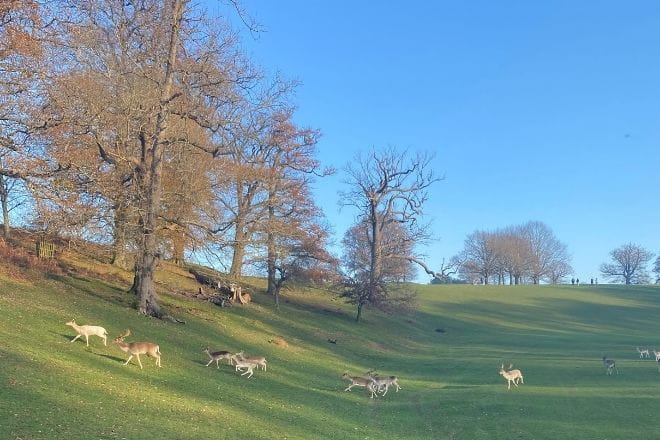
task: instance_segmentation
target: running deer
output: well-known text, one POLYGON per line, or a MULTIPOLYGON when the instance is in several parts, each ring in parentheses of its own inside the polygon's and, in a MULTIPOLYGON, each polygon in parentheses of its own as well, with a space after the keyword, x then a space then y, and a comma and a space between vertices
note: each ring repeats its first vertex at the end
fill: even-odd
POLYGON ((352 376, 345 372, 342 376, 342 378, 351 382, 347 388, 343 391, 349 391, 355 386, 366 387, 370 394, 370 398, 377 396, 376 389, 376 384, 374 380, 370 377, 352 376))
POLYGON ((249 373, 249 376, 246 378, 251 378, 253 374, 253 369, 258 367, 259 364, 253 361, 248 360, 244 359, 233 358, 235 363, 235 371, 244 371, 241 369, 245 368, 247 370, 240 375, 243 376, 249 373))
POLYGON ((123 340, 130 335, 130 329, 126 329, 121 335, 114 339, 114 343, 123 351, 129 354, 129 357, 123 365, 127 365, 134 356, 135 356, 141 369, 143 369, 140 359, 140 354, 145 354, 156 359, 156 365, 161 368, 161 354, 159 350, 159 346, 157 344, 149 342, 137 342, 127 343, 123 340))
POLYGON ((653 350, 654 355, 656 360, 656 362, 660 363, 660 352, 659 352, 655 350, 653 350))
POLYGON ((98 336, 102 338, 106 347, 107 345, 107 334, 106 330, 102 327, 98 326, 84 325, 76 325, 75 320, 71 320, 64 325, 70 326, 79 334, 70 341, 72 343, 82 336, 85 336, 86 340, 86 345, 89 346, 89 336, 94 335, 98 336))
POLYGON ((398 380, 397 376, 382 376, 374 375, 372 370, 366 373, 366 376, 372 379, 374 383, 377 387, 377 391, 380 392, 384 388, 383 396, 385 396, 389 388, 389 386, 394 385, 397 393, 401 388, 398 383, 398 380))
POLYGON ((611 359, 607 359, 607 357, 603 356, 602 360, 603 364, 606 369, 606 374, 611 375, 613 370, 615 370, 618 375, 619 373, 615 363, 615 360, 611 359))
POLYGON ((229 351, 224 351, 210 352, 209 348, 202 350, 209 356, 210 360, 206 365, 208 367, 214 360, 218 369, 219 369, 219 360, 223 359, 227 359, 231 365, 232 361, 232 355, 229 351))
POLYGON ((231 359, 235 361, 240 360, 254 363, 262 367, 264 371, 266 371, 267 361, 265 357, 255 356, 244 356, 244 352, 241 351, 231 356, 231 359))
POLYGON ((650 358, 649 348, 643 349, 638 348, 640 347, 636 347, 637 351, 639 354, 640 359, 645 358, 650 358))
POLYGON ((508 388, 509 390, 512 381, 517 388, 518 386, 518 380, 524 384, 523 376, 520 370, 516 369, 512 370, 514 364, 509 365, 508 369, 505 369, 502 363, 499 373, 501 375, 508 381, 508 388))

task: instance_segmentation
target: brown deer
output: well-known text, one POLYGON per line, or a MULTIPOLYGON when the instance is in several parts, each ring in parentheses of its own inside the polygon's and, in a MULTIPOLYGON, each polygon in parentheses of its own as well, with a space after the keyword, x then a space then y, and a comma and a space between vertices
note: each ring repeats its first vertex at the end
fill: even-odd
POLYGON ((209 356, 210 360, 206 365, 208 367, 214 360, 218 369, 219 369, 219 360, 223 359, 227 359, 231 365, 232 363, 232 353, 225 351, 210 352, 209 348, 202 350, 209 356))
POLYGON ((509 365, 508 369, 505 369, 502 363, 499 373, 501 375, 508 381, 508 388, 509 390, 512 381, 517 388, 518 386, 518 381, 524 384, 523 376, 520 370, 517 369, 513 370, 513 364, 509 365))
POLYGON ((120 349, 130 355, 126 362, 122 365, 127 365, 134 356, 135 356, 141 369, 143 369, 140 359, 140 354, 145 354, 156 359, 156 365, 161 368, 161 354, 159 350, 159 346, 157 344, 149 342, 137 342, 127 343, 123 340, 130 335, 130 329, 127 329, 113 341, 120 349))

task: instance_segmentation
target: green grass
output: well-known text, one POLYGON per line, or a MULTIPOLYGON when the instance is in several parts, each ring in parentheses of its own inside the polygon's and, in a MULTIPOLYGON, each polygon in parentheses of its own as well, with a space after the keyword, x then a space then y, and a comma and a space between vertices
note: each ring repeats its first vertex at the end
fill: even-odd
MULTIPOLYGON (((0 439, 203 439, 544 439, 627 439, 656 425, 660 406, 660 375, 654 361, 640 361, 634 346, 660 347, 660 288, 649 287, 418 286, 421 306, 414 315, 389 317, 367 309, 364 323, 353 322, 353 310, 320 290, 302 289, 287 294, 279 312, 272 307, 270 298, 256 291, 254 305, 226 309, 165 294, 163 301, 188 323, 179 325, 137 316, 123 291, 126 285, 82 277, 16 277, 16 268, 6 268, 0 274, 0 439), (75 333, 63 323, 72 318, 80 322, 106 326, 112 338, 130 326, 133 341, 146 340, 160 343, 163 369, 156 369, 153 359, 143 357, 144 371, 134 363, 124 367, 125 353, 93 336, 87 349, 83 341, 68 343, 75 333), (258 371, 251 380, 240 376, 227 366, 205 368, 206 356, 201 350, 206 346, 267 356, 268 372, 258 371), (401 391, 371 400, 362 388, 344 393, 343 371, 361 373, 371 368, 400 377, 401 391), (509 392, 498 372, 499 364, 511 362, 523 371, 526 384, 509 392), (600 360, 604 353, 617 360, 621 375, 606 376, 600 360), (278 335, 291 345, 285 350, 267 342, 278 335)), ((172 270, 160 274, 162 289, 194 288, 183 272, 172 270)))

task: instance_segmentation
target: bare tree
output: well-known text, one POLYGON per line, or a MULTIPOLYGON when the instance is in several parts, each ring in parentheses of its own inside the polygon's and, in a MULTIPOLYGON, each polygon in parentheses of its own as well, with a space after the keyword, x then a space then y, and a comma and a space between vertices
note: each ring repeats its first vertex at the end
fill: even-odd
POLYGON ((642 247, 633 243, 627 243, 615 249, 610 252, 612 263, 603 263, 600 267, 601 273, 613 281, 623 281, 626 285, 642 283, 649 279, 646 266, 653 256, 653 253, 642 247))
POLYGON ((653 272, 654 272, 656 277, 655 282, 656 284, 660 284, 660 256, 659 254, 656 258, 655 263, 654 261, 653 272))
POLYGON ((550 228, 542 222, 538 221, 531 221, 521 226, 522 236, 528 241, 530 249, 529 272, 533 284, 538 284, 542 280, 549 277, 552 268, 557 268, 560 263, 567 263, 570 259, 567 249, 565 244, 561 243, 550 228))
POLYGON ((486 231, 476 231, 466 237, 464 244, 464 249, 461 255, 462 265, 462 272, 466 274, 471 274, 470 279, 476 276, 485 284, 489 284, 489 280, 496 270, 498 261, 498 255, 496 251, 494 236, 486 231))
POLYGON ((388 292, 384 267, 385 258, 397 258, 404 261, 421 261, 413 252, 414 245, 429 238, 425 228, 419 222, 423 206, 427 198, 427 189, 438 180, 428 168, 433 157, 425 153, 412 156, 389 148, 382 151, 373 150, 366 156, 360 155, 345 167, 349 190, 341 193, 342 205, 355 207, 358 211, 358 223, 367 222, 367 238, 369 257, 366 265, 352 275, 348 292, 350 298, 356 298, 357 313, 356 320, 360 319, 364 305, 386 304, 388 297, 393 298, 388 292), (388 227, 395 223, 406 229, 411 246, 392 252, 386 251, 384 237, 388 227))

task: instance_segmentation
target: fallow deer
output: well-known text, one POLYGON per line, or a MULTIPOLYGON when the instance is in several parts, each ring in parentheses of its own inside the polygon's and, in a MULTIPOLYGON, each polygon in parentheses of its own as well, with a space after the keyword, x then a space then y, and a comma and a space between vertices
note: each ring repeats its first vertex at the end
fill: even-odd
POLYGON ((509 365, 508 369, 505 369, 502 363, 499 373, 501 375, 508 381, 508 388, 509 390, 512 381, 517 388, 518 386, 518 381, 524 384, 523 376, 520 370, 516 369, 512 370, 514 364, 509 365))
POLYGON ((89 346, 89 336, 94 335, 98 336, 102 338, 106 347, 107 345, 107 332, 104 328, 99 326, 85 325, 76 325, 75 320, 71 320, 64 325, 70 326, 79 334, 70 341, 72 343, 82 336, 85 336, 86 340, 86 345, 89 346))
POLYGON ((137 342, 127 343, 123 340, 130 335, 130 329, 126 329, 121 335, 114 339, 114 343, 123 351, 129 354, 129 357, 123 365, 127 365, 134 356, 135 356, 141 369, 143 369, 140 359, 140 354, 145 354, 156 359, 156 365, 161 368, 161 353, 157 344, 149 342, 137 342))

